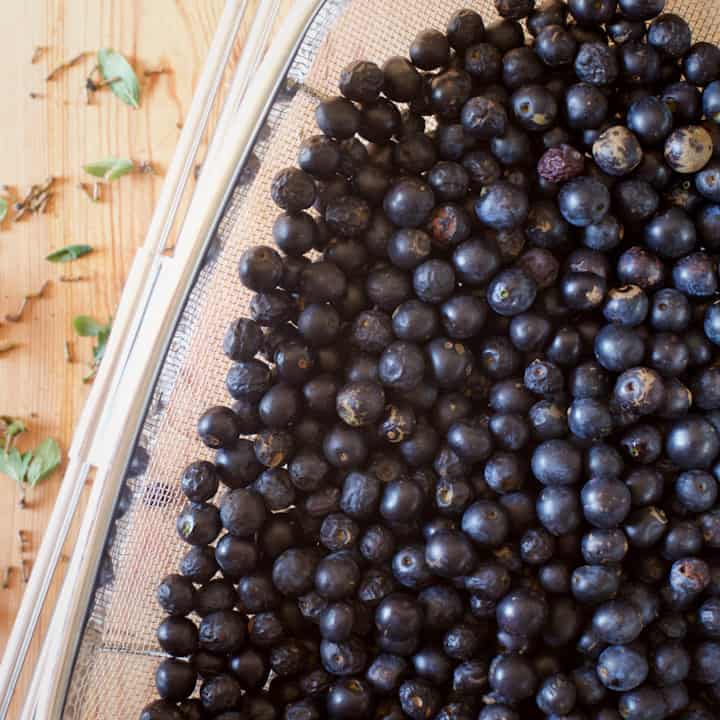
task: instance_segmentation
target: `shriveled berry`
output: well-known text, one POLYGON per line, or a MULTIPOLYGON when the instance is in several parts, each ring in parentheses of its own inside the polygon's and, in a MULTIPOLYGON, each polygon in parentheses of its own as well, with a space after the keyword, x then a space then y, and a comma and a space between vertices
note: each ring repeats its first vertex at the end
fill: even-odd
POLYGON ((558 183, 565 182, 582 174, 584 169, 584 158, 582 154, 570 145, 562 144, 547 150, 538 161, 538 174, 549 182, 558 183))

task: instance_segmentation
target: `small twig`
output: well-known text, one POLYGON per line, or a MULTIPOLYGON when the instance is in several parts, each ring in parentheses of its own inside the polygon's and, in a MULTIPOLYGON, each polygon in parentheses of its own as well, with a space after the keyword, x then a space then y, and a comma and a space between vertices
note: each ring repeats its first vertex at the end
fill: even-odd
POLYGON ((95 92, 102 88, 112 84, 121 80, 122 78, 118 76, 108 79, 104 79, 100 81, 95 81, 92 76, 98 67, 96 64, 91 73, 86 79, 86 87, 89 92, 95 92))
POLYGON ((50 281, 48 280, 43 283, 43 284, 37 292, 25 294, 19 309, 16 314, 6 314, 5 319, 9 322, 19 322, 22 318, 22 316, 27 305, 30 300, 42 297, 50 281))
POLYGON ((53 184, 55 180, 54 176, 49 176, 42 184, 38 186, 37 191, 41 193, 49 189, 53 184))
POLYGON ((97 90, 112 84, 121 80, 122 78, 116 75, 115 77, 95 83, 95 90, 97 90))
POLYGON ((59 277, 59 281, 64 283, 79 282, 88 280, 88 276, 78 275, 64 275, 59 277))
POLYGON ((69 341, 65 340, 64 343, 64 356, 65 362, 69 364, 73 362, 73 358, 69 341))
POLYGON ((29 206, 30 212, 38 212, 42 206, 46 203, 51 194, 49 189, 35 195, 30 202, 29 206))
POLYGON ((164 409, 166 405, 163 394, 162 392, 158 392, 158 394, 151 411, 153 415, 160 414, 164 409))
POLYGON ((0 418, 0 432, 2 432, 4 436, 5 441, 4 446, 4 452, 8 453, 13 437, 7 433, 9 426, 12 422, 12 418, 5 416, 0 418))
POLYGON ((108 79, 104 79, 97 81, 92 78, 98 69, 98 65, 95 65, 86 79, 85 84, 86 102, 90 105, 93 94, 102 88, 111 85, 116 82, 122 80, 122 78, 118 76, 113 77, 108 79))
POLYGON ((6 353, 18 347, 17 343, 12 342, 8 341, 9 342, 0 342, 0 354, 6 353))
POLYGON ((84 89, 85 94, 86 98, 86 104, 90 105, 91 101, 92 93, 94 93, 96 89, 96 85, 94 79, 93 81, 93 76, 99 68, 99 67, 96 63, 90 71, 88 75, 85 80, 84 89))
POLYGON ((3 590, 9 588, 11 571, 12 570, 11 565, 4 568, 2 579, 2 582, 0 586, 3 590))
POLYGON ((69 60, 61 64, 51 71, 46 78, 48 82, 53 80, 63 71, 77 64, 84 57, 85 53, 81 51, 81 53, 75 56, 69 60))
POLYGON ((33 184, 27 194, 19 201, 15 202, 14 207, 15 213, 14 222, 18 221, 23 217, 26 212, 37 213, 42 213, 46 210, 49 200, 52 195, 51 191, 55 178, 50 175, 42 184, 33 184))
POLYGON ((92 200, 94 201, 93 194, 89 183, 79 182, 77 186, 80 189, 92 200))
POLYGON ((305 91, 309 95, 320 102, 324 102, 332 98, 331 96, 303 82, 296 81, 292 79, 288 79, 286 83, 287 90, 290 92, 294 92, 298 89, 305 91))
POLYGON ((169 68, 165 67, 154 69, 148 69, 143 72, 145 77, 150 77, 169 73, 170 72, 169 68))
POLYGON ((31 59, 31 64, 35 64, 38 62, 44 51, 46 49, 45 46, 36 46, 33 51, 31 59))
POLYGON ((96 182, 91 183, 87 183, 79 182, 77 187, 83 191, 91 201, 98 202, 100 198, 100 183, 96 182))
POLYGON ((14 206, 15 211, 19 213, 20 212, 25 210, 26 206, 33 196, 36 191, 37 187, 36 185, 32 185, 31 188, 22 200, 17 201, 14 206))
POLYGON ((18 310, 15 314, 6 314, 5 319, 9 322, 19 322, 21 319, 28 302, 28 296, 25 296, 22 301, 20 306, 18 310))
POLYGON ((25 552, 26 548, 26 542, 25 533, 23 529, 18 529, 17 532, 18 545, 19 551, 21 555, 25 552))
POLYGON ((201 162, 200 162, 195 165, 193 172, 193 176, 196 182, 199 177, 202 170, 203 163, 201 162))
POLYGON ((29 578, 31 569, 30 561, 24 558, 21 561, 21 566, 23 581, 25 583, 29 582, 29 578))

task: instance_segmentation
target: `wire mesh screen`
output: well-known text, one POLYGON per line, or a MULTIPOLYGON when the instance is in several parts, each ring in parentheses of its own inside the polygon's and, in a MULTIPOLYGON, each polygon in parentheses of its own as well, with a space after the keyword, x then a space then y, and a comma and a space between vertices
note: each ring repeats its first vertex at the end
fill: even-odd
MULTIPOLYGON (((211 458, 195 434, 197 418, 207 406, 229 402, 224 381, 230 362, 221 352, 222 338, 230 321, 246 313, 250 295, 241 287, 236 270, 240 254, 250 244, 268 242, 277 211, 269 199, 270 180, 279 169, 294 163, 301 138, 317 132, 313 115, 319 94, 335 92, 339 72, 351 59, 366 58, 379 63, 392 54, 405 53, 418 30, 428 27, 443 28, 451 14, 463 3, 482 13, 488 21, 496 16, 491 0, 328 0, 311 24, 274 103, 210 247, 206 264, 197 278, 166 357, 139 442, 150 454, 147 472, 128 479, 97 582, 70 685, 63 717, 81 720, 135 718, 154 694, 154 671, 160 656, 154 632, 163 615, 155 600, 155 589, 162 576, 177 571, 178 561, 187 548, 175 532, 175 521, 184 501, 178 482, 184 468, 191 460, 211 458)), ((668 2, 669 9, 679 9, 693 26, 696 39, 720 39, 720 0, 668 2)))

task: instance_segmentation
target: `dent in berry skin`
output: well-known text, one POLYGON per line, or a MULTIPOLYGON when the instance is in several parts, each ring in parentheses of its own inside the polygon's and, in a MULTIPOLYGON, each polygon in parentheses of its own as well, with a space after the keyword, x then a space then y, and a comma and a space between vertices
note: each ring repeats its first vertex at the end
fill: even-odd
POLYGON ((495 137, 501 136, 505 133, 508 122, 507 112, 501 104, 489 98, 478 96, 468 100, 462 108, 461 117, 462 124, 466 131, 473 137, 486 140, 495 137))
POLYGON ((575 71, 580 80, 595 86, 604 86, 612 84, 617 78, 619 71, 617 56, 614 49, 599 42, 589 42, 582 44, 575 60, 575 71))
POLYGON ((656 412, 663 403, 665 393, 662 379, 656 371, 645 367, 636 367, 622 373, 617 380, 613 394, 613 398, 623 410, 645 414, 656 412))
POLYGON ((453 203, 446 203, 435 208, 430 217, 427 228, 434 244, 441 248, 449 248, 467 240, 472 232, 472 219, 463 206, 453 203))

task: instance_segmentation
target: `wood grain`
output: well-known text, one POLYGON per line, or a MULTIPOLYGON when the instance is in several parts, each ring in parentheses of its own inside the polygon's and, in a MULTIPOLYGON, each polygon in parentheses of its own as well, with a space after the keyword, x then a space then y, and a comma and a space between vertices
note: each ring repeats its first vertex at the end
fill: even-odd
MULTIPOLYGON (((32 216, 16 223, 6 220, 0 227, 0 318, 15 311, 25 293, 35 291, 47 280, 51 281, 43 298, 30 302, 21 323, 0 325, 0 343, 13 340, 19 347, 0 356, 0 414, 24 418, 33 430, 19 444, 29 448, 46 436, 54 436, 66 451, 88 389, 81 381, 91 357, 92 340, 73 336, 72 317, 86 313, 107 321, 116 306, 135 251, 141 245, 162 181, 162 173, 171 157, 224 0, 27 0, 4 4, 0 35, 0 59, 4 68, 0 122, 3 140, 0 180, 20 193, 50 175, 56 177, 57 193, 46 215, 32 216), (98 47, 113 47, 127 55, 142 83, 142 102, 138 111, 124 105, 108 90, 99 91, 87 106, 83 86, 98 47), (157 175, 129 175, 102 189, 102 200, 95 204, 76 186, 83 178, 82 164, 110 156, 151 162, 157 175), (69 265, 55 265, 43 260, 48 253, 72 242, 94 245, 95 253, 69 265), (81 62, 61 73, 54 82, 44 82, 50 69, 81 52, 87 53, 81 62), (67 274, 86 276, 87 280, 65 284, 58 279, 67 274), (145 69, 168 68, 169 73, 145 78, 145 69), (65 362, 64 341, 69 340, 74 362, 65 362), (35 47, 44 47, 37 63, 30 63, 35 47), (30 91, 44 95, 32 100, 30 91)), ((12 565, 10 588, 0 591, 0 649, 4 648, 23 591, 17 530, 24 529, 29 539, 29 558, 38 547, 62 475, 58 473, 31 492, 26 509, 18 509, 16 491, 10 480, 0 475, 0 581, 5 568, 12 565)), ((42 618, 39 630, 43 636, 48 618, 42 618)), ((37 654, 39 643, 36 637, 31 652, 37 654)))

